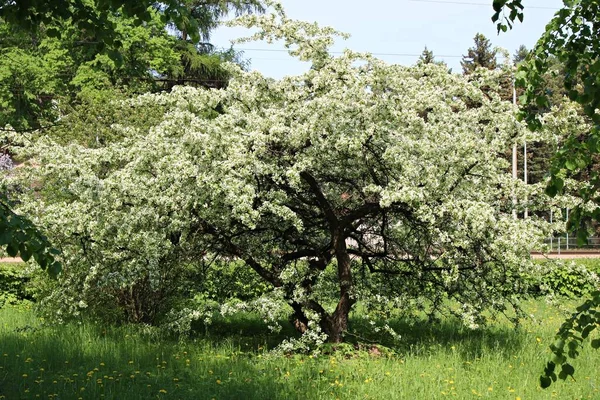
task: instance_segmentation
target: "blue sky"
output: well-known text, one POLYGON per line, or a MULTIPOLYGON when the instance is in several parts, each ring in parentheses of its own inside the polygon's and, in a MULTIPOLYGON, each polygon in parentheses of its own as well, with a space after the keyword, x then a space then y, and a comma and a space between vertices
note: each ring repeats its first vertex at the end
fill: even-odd
MULTIPOLYGON (((525 18, 523 24, 517 23, 512 31, 497 35, 495 25, 490 19, 493 12, 491 6, 492 0, 372 0, 368 1, 346 0, 281 0, 289 18, 316 22, 322 25, 327 25, 351 35, 351 39, 337 41, 334 52, 345 48, 376 53, 401 55, 383 55, 377 56, 389 63, 408 65, 414 64, 425 46, 434 52, 436 58, 444 61, 456 72, 461 72, 460 59, 473 44, 473 38, 478 31, 491 40, 493 45, 505 48, 512 54, 522 43, 529 48, 533 46, 556 11, 562 4, 562 0, 524 0, 525 18)), ((252 42, 234 47, 245 50, 245 57, 251 59, 251 68, 273 78, 302 73, 310 66, 291 58, 280 45, 252 42)), ((230 47, 230 39, 247 36, 248 30, 221 27, 212 34, 211 42, 219 47, 230 47)))

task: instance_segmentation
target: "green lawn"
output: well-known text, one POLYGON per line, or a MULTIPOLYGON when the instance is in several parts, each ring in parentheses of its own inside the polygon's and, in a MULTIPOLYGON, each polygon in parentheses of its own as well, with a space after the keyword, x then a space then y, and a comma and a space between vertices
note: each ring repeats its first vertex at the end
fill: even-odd
MULTIPOLYGON (((492 399, 600 399, 600 354, 588 347, 575 363, 577 381, 559 382, 546 391, 538 388, 538 376, 549 354, 547 347, 564 316, 555 308, 539 300, 525 303, 525 307, 540 323, 530 319, 517 329, 503 320, 482 331, 467 331, 452 319, 434 326, 397 324, 403 336, 393 355, 370 354, 366 351, 355 355, 274 356, 266 349, 281 338, 270 336, 259 320, 245 319, 222 321, 209 329, 208 335, 180 342, 160 338, 150 330, 128 327, 104 328, 87 323, 53 327, 43 326, 28 306, 8 306, 0 311, 0 398, 13 399, 276 399, 465 399, 481 397, 492 399)), ((571 307, 578 302, 567 302, 571 307)))

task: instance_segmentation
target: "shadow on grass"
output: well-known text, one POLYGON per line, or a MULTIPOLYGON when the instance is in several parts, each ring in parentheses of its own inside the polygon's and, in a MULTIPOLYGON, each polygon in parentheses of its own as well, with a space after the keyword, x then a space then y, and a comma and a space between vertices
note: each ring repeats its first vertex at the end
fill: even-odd
POLYGON ((0 398, 13 399, 55 398, 66 399, 180 399, 276 399, 291 398, 289 383, 276 378, 284 372, 266 371, 255 363, 256 352, 245 353, 240 351, 236 342, 244 338, 219 339, 219 344, 211 340, 197 338, 184 342, 168 340, 150 340, 129 327, 103 329, 94 325, 82 324, 54 328, 25 325, 0 328, 0 398))
POLYGON ((360 318, 352 318, 351 330, 356 334, 355 338, 350 333, 349 338, 351 342, 363 340, 369 342, 382 344, 401 354, 408 354, 418 356, 430 355, 445 350, 456 350, 463 359, 473 359, 478 358, 491 351, 504 357, 509 358, 526 345, 526 334, 507 321, 501 326, 490 326, 475 330, 467 328, 456 318, 448 319, 441 322, 430 322, 426 320, 411 321, 397 320, 384 321, 402 338, 394 341, 389 334, 374 333, 368 320, 360 318))
MULTIPOLYGON (((10 399, 58 398, 65 399, 247 399, 299 399, 329 397, 332 384, 323 381, 320 371, 328 362, 326 357, 318 360, 303 358, 297 364, 294 357, 269 357, 266 352, 286 338, 298 336, 288 321, 281 321, 284 330, 277 334, 270 331, 265 323, 257 316, 239 315, 225 319, 216 318, 210 326, 196 325, 197 333, 184 341, 173 340, 157 334, 155 330, 131 326, 103 327, 91 323, 73 324, 56 327, 42 326, 33 319, 13 318, 4 310, 0 310, 0 396, 10 399), (295 371, 291 376, 285 370, 286 366, 295 371)), ((357 334, 347 336, 349 343, 378 343, 389 347, 402 356, 428 356, 450 351, 469 361, 490 352, 508 358, 525 346, 525 334, 506 323, 476 331, 465 329, 458 320, 449 319, 437 324, 430 324, 425 321, 409 323, 403 320, 387 321, 403 338, 394 344, 381 334, 375 335, 367 320, 355 317, 351 321, 351 329, 357 334)))

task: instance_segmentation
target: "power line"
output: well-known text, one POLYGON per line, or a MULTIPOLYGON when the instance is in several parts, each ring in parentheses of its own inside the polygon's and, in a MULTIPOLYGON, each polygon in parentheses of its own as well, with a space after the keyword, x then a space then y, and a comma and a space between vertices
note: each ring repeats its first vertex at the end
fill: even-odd
MULTIPOLYGON (((237 48, 234 50, 241 51, 245 51, 268 52, 287 52, 290 50, 284 49, 277 49, 255 48, 237 48)), ((423 54, 401 53, 368 53, 375 56, 386 56, 407 57, 418 57, 423 54)), ((462 58, 464 55, 452 55, 436 54, 435 57, 452 58, 462 58)), ((345 52, 339 51, 330 51, 329 54, 342 54, 345 52)))
MULTIPOLYGON (((480 6, 491 7, 490 3, 477 3, 473 2, 453 1, 431 0, 407 0, 414 2, 432 3, 443 4, 454 4, 463 5, 480 6)), ((561 8, 550 7, 538 6, 529 6, 525 6, 525 8, 534 9, 557 10, 561 8)))

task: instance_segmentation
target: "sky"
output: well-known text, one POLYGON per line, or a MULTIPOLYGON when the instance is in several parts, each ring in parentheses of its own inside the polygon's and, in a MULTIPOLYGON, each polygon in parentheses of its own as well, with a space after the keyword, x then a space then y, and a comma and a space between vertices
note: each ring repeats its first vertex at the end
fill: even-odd
MULTIPOLYGON (((347 48, 357 51, 371 52, 384 61, 395 64, 410 65, 415 63, 426 45, 433 52, 437 60, 444 60, 454 72, 461 73, 460 59, 473 44, 475 33, 483 33, 493 45, 507 49, 512 55, 521 44, 531 49, 544 30, 545 26, 562 4, 562 0, 524 0, 525 10, 524 22, 515 24, 513 30, 498 35, 495 24, 491 22, 492 10, 492 0, 371 0, 367 1, 347 0, 281 0, 289 18, 319 23, 350 34, 350 39, 337 41, 333 51, 340 51, 347 48)), ((251 60, 250 68, 272 78, 280 78, 286 75, 296 75, 304 72, 311 66, 291 58, 281 45, 251 42, 233 47, 244 51, 244 57, 251 60)), ((249 31, 241 28, 220 27, 211 35, 211 42, 218 47, 228 48, 232 39, 248 36, 249 31)))

